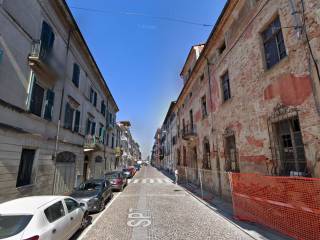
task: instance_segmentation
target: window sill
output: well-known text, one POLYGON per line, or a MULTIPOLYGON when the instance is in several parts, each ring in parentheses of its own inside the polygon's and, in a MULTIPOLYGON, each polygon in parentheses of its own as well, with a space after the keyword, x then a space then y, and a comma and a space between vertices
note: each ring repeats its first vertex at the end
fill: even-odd
POLYGON ((26 185, 25 185, 17 187, 16 186, 16 190, 21 191, 26 189, 33 188, 35 185, 35 183, 30 184, 26 185))
POLYGON ((273 67, 267 68, 266 64, 264 67, 264 73, 262 74, 267 75, 272 74, 274 72, 278 70, 283 68, 285 64, 286 65, 287 64, 289 60, 289 56, 287 55, 286 57, 282 58, 279 62, 272 66, 273 67))

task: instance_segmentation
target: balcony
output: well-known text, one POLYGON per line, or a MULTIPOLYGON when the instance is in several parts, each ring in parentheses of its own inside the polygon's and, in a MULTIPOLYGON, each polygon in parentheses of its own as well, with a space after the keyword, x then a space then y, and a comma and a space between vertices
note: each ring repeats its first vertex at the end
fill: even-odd
POLYGON ((32 43, 32 47, 31 52, 28 57, 29 65, 36 74, 41 77, 42 80, 47 80, 51 82, 57 80, 57 78, 61 75, 61 70, 64 69, 63 64, 60 64, 54 57, 51 50, 47 50, 41 46, 41 41, 39 40, 40 41, 35 41, 32 43))
POLYGON ((103 145, 103 140, 97 136, 87 135, 85 136, 84 147, 84 151, 87 152, 92 151, 96 151, 103 150, 104 146, 103 145))
POLYGON ((183 129, 182 130, 182 138, 187 141, 193 141, 197 136, 196 125, 192 124, 193 125, 188 125, 183 129))

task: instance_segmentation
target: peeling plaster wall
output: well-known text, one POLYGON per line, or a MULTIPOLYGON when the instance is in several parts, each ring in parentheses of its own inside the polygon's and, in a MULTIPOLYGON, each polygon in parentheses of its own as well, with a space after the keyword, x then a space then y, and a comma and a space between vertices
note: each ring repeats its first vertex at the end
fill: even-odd
MULTIPOLYGON (((210 89, 207 71, 208 67, 205 61, 201 62, 199 67, 194 74, 189 87, 176 103, 180 121, 180 129, 182 129, 182 119, 189 123, 189 109, 193 110, 198 136, 193 143, 187 142, 179 138, 178 145, 182 152, 182 147, 194 146, 198 148, 197 166, 202 169, 202 144, 204 137, 208 137, 210 142, 212 174, 214 181, 213 191, 219 192, 219 170, 223 196, 230 198, 228 177, 224 170, 225 164, 224 133, 226 129, 234 130, 240 168, 240 172, 270 174, 269 162, 272 158, 267 120, 279 103, 289 107, 296 107, 299 111, 299 117, 308 168, 313 177, 320 177, 320 138, 320 120, 315 99, 319 99, 319 81, 316 77, 314 66, 309 64, 310 56, 304 37, 298 38, 294 28, 282 28, 288 56, 270 69, 266 71, 263 44, 260 34, 275 16, 279 14, 282 27, 293 26, 294 22, 288 0, 278 1, 258 1, 257 5, 248 5, 240 1, 233 12, 242 13, 241 6, 248 8, 245 15, 234 14, 224 21, 224 29, 228 30, 216 37, 215 44, 211 44, 209 39, 211 89, 210 89), (222 103, 221 77, 227 70, 229 74, 232 98, 222 103), (209 116, 203 119, 201 115, 201 98, 206 94, 209 116), (219 57, 217 54, 217 49, 224 36, 226 38, 227 48, 219 57), (198 79, 204 72, 205 76, 202 82, 198 79), (237 29, 237 33, 229 32, 233 29, 237 29), (210 90, 212 98, 212 104, 210 104, 210 90), (220 169, 217 163, 220 159, 220 169)), ((319 16, 320 2, 316 0, 306 1, 307 26, 311 44, 316 57, 320 60, 320 31, 319 16)), ((191 160, 190 151, 187 150, 187 165, 191 167, 191 160)), ((206 185, 210 186, 210 181, 206 185)))

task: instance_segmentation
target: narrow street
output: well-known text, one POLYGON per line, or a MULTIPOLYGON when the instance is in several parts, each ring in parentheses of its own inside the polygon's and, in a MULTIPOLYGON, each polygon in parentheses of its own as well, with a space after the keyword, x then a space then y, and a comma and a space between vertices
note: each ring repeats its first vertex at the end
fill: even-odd
POLYGON ((226 220, 221 216, 215 213, 192 196, 179 186, 173 184, 170 179, 153 167, 143 167, 130 182, 128 186, 122 193, 116 194, 113 200, 106 208, 100 216, 94 218, 93 222, 82 234, 78 239, 131 239, 135 240, 152 239, 254 239, 226 220))

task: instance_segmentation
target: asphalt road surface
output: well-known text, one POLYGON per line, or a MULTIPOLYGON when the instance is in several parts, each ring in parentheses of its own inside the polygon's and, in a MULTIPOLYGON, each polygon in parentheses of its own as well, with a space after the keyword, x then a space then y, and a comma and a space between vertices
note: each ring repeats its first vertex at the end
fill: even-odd
POLYGON ((93 239, 114 240, 141 240, 150 239, 172 240, 178 239, 185 240, 190 239, 194 240, 215 239, 253 239, 253 238, 221 216, 208 208, 202 203, 188 193, 182 188, 172 183, 170 179, 153 167, 143 167, 130 182, 128 186, 123 192, 116 194, 103 212, 93 216, 92 224, 85 229, 76 239, 95 240, 93 239))

